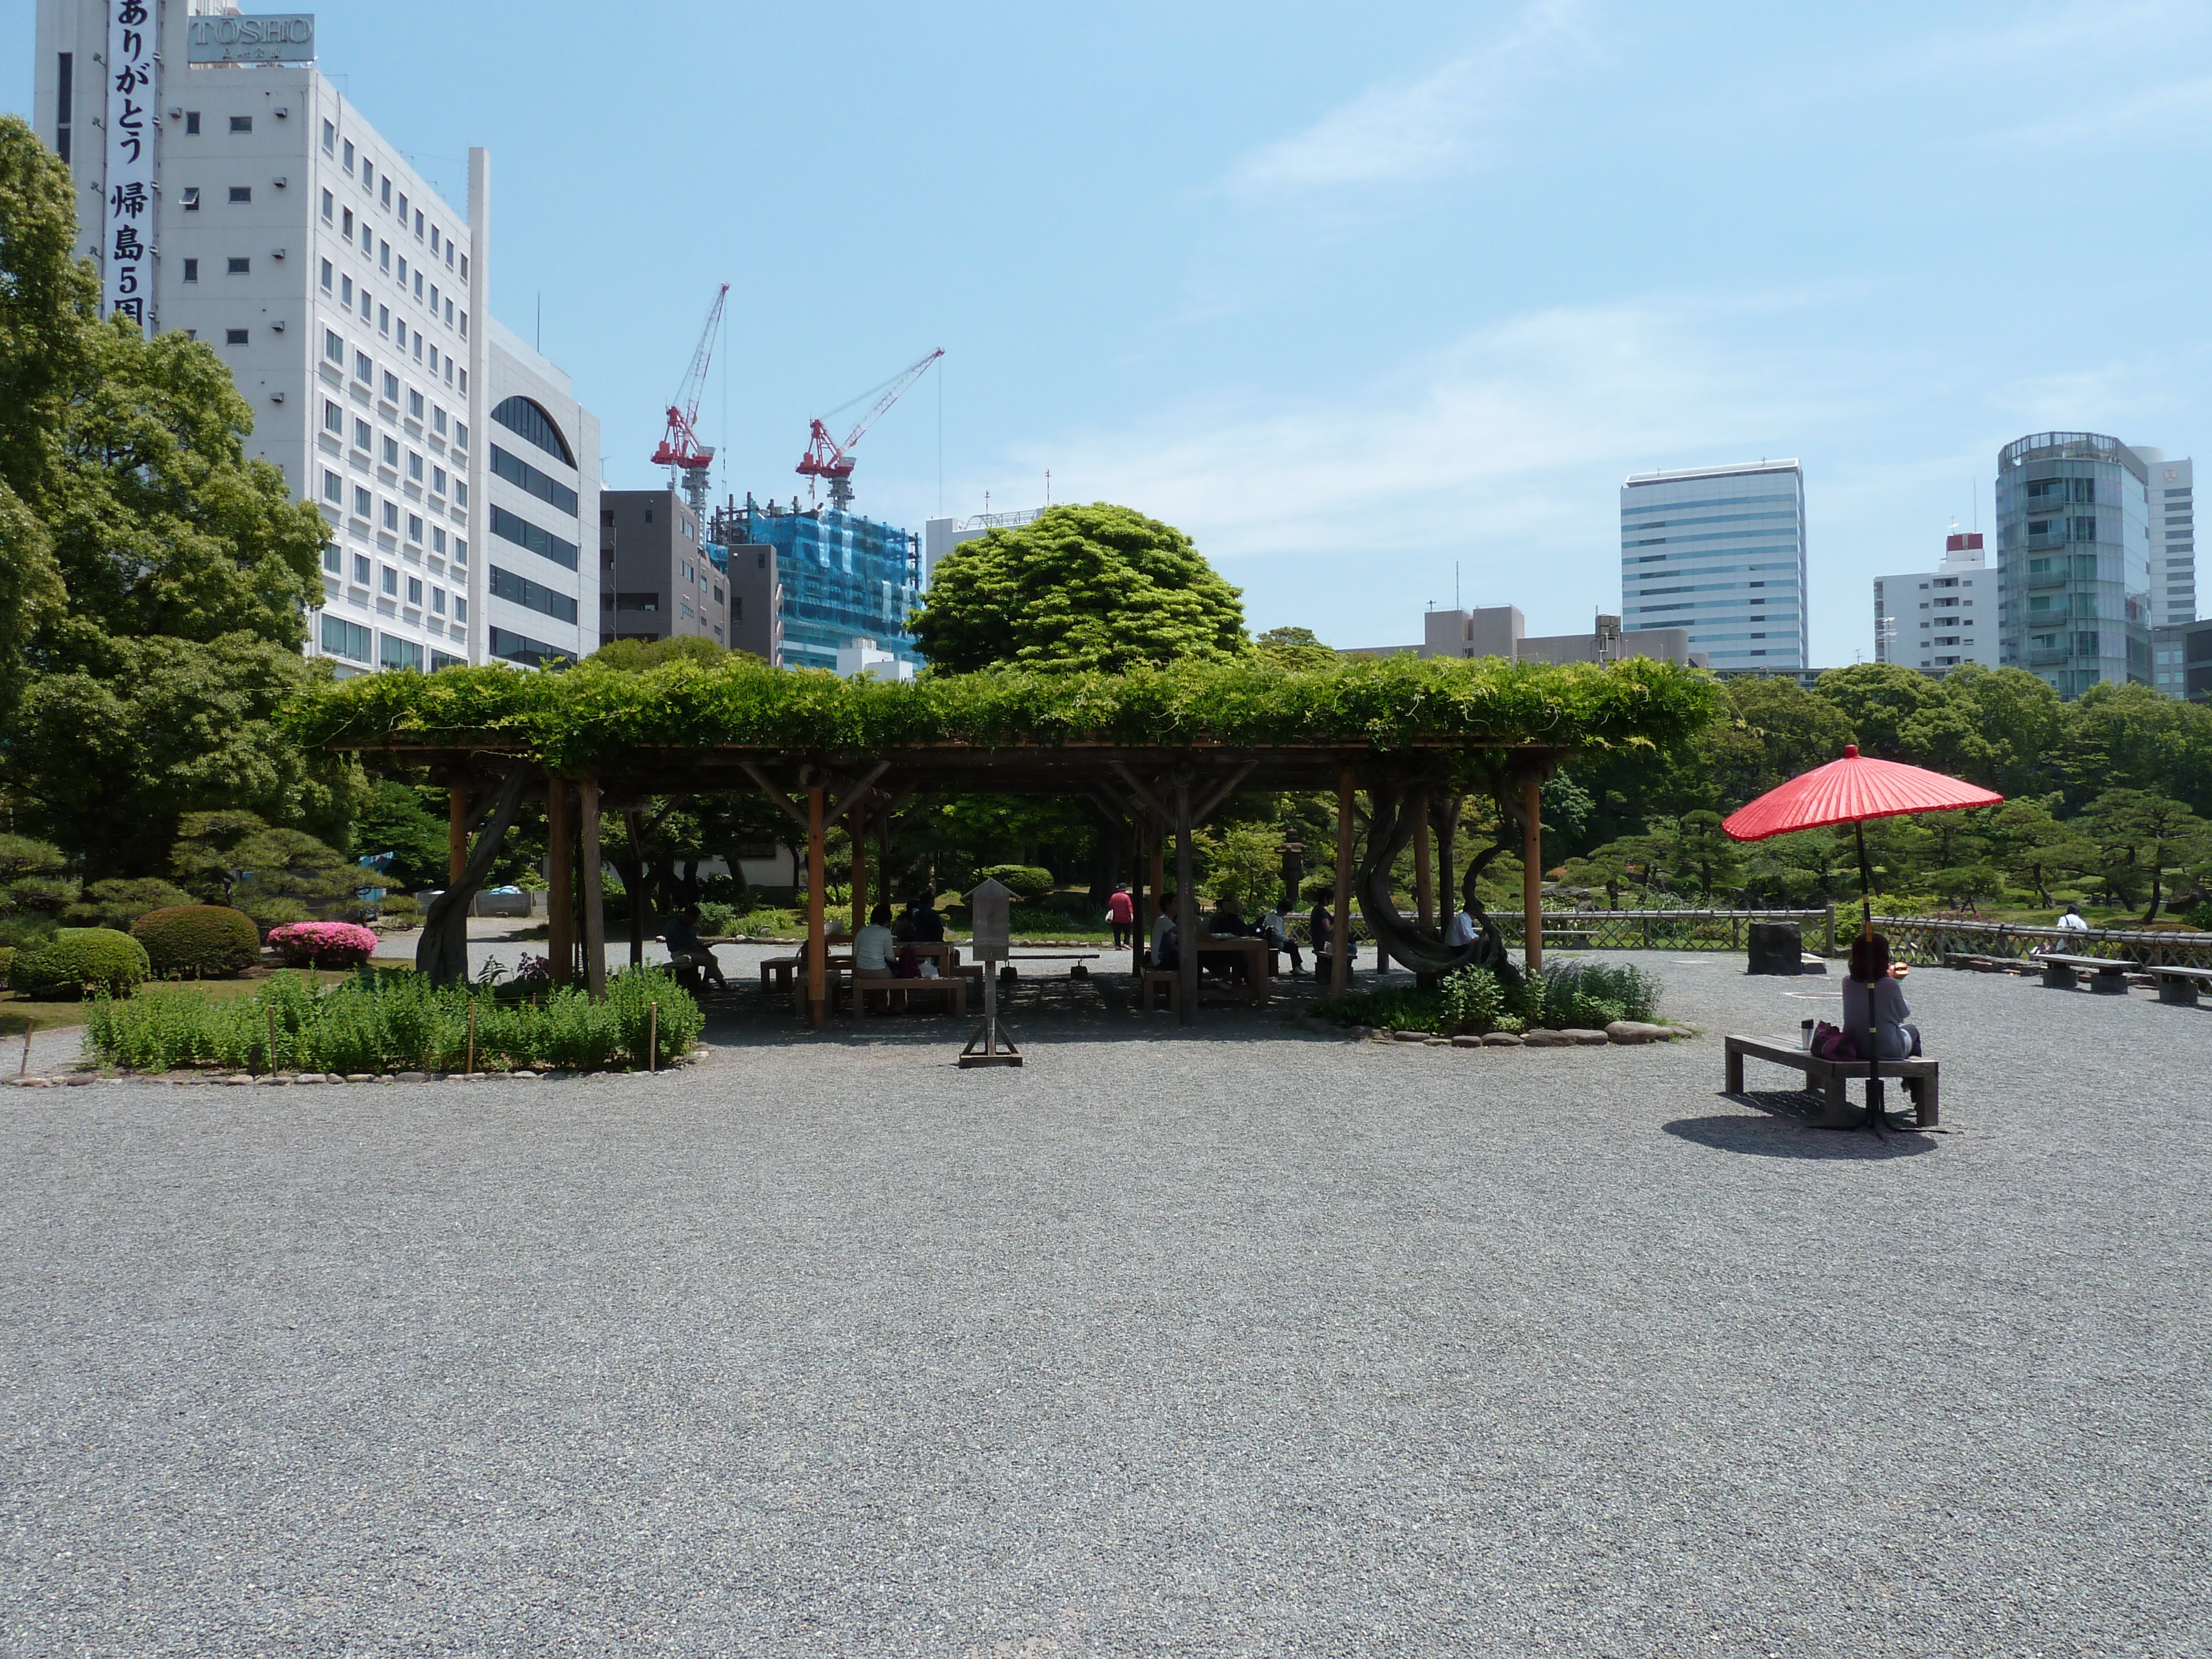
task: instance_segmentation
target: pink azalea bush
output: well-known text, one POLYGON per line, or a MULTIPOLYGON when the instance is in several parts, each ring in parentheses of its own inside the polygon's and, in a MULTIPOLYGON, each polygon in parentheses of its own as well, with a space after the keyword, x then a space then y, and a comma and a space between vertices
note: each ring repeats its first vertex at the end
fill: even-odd
POLYGON ((328 921, 288 923, 270 930, 266 943, 279 952, 289 967, 354 967, 369 959, 377 944, 375 934, 367 927, 351 923, 328 921))

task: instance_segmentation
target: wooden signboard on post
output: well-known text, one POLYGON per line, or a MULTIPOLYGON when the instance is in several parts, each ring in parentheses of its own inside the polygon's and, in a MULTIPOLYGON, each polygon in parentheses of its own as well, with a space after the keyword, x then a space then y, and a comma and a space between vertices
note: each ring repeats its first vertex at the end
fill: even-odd
POLYGON ((1013 892, 993 878, 967 895, 972 932, 971 954, 983 963, 984 1019, 957 1061, 962 1068, 997 1066, 1021 1066, 1023 1057, 998 1021, 995 995, 1000 963, 1011 956, 1011 908, 1013 892))

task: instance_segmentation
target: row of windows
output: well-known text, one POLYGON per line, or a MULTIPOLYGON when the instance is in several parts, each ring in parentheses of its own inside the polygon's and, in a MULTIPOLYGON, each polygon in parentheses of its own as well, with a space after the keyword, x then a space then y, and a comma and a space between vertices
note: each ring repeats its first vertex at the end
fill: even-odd
POLYGON ((506 600, 572 624, 578 620, 579 609, 576 599, 493 564, 489 569, 489 592, 506 600))
MULTIPOLYGON (((402 399, 402 384, 398 375, 388 369, 381 371, 380 385, 375 362, 368 352, 356 349, 353 353, 353 379, 361 386, 376 391, 383 402, 398 407, 402 399)), ((443 405, 427 404, 424 393, 410 386, 404 390, 408 420, 422 423, 428 417, 430 430, 441 438, 447 434, 447 413, 443 405)), ((343 374, 349 348, 345 337, 332 330, 325 329, 324 361, 343 374)), ((465 452, 469 444, 467 424, 455 420, 452 428, 452 445, 456 451, 465 452)), ((460 392, 466 392, 466 372, 462 371, 460 392)), ((447 359, 449 384, 452 361, 447 359)))
MULTIPOLYGON (((228 256, 226 262, 227 274, 235 276, 250 275, 252 271, 251 256, 228 256)), ((181 260, 183 282, 195 284, 200 281, 200 260, 197 258, 186 258, 181 260)))
MULTIPOLYGON (((199 136, 202 131, 202 112, 187 110, 184 114, 184 131, 186 136, 199 136)), ((251 133, 253 130, 253 117, 250 115, 233 115, 228 118, 228 131, 234 133, 251 133)))
MULTIPOLYGON (((368 555, 355 553, 350 556, 352 585, 363 589, 374 586, 385 595, 420 609, 426 605, 425 579, 404 573, 389 564, 377 566, 368 555)), ((468 617, 466 595, 431 583, 427 589, 427 606, 435 617, 448 615, 448 599, 453 621, 465 624, 468 617)), ((325 548, 324 567, 330 574, 341 575, 344 556, 333 544, 325 548)))
POLYGON ((493 473, 574 518, 580 509, 577 492, 505 451, 495 443, 490 448, 490 469, 493 473))
MULTIPOLYGON (((362 456, 398 473, 403 462, 400 441, 388 433, 379 435, 365 418, 350 415, 343 406, 326 398, 323 408, 323 430, 342 443, 347 437, 349 422, 352 447, 362 456)), ((441 497, 448 494, 448 476, 446 468, 410 448, 404 452, 405 473, 410 481, 426 484, 430 495, 441 497)), ((450 481, 454 506, 465 509, 468 504, 468 485, 457 471, 450 481)), ((420 393, 410 393, 419 418, 420 393)), ((465 425, 460 426, 465 441, 456 447, 465 447, 465 425)))
POLYGON ((1632 491, 1631 500, 1622 505, 1623 518, 1659 511, 1678 514, 1686 510, 1780 502, 1796 504, 1799 496, 1794 492, 1729 496, 1675 501, 1660 501, 1650 495, 1632 491))
MULTIPOLYGON (((457 240, 435 222, 427 222, 424 211, 418 208, 411 210, 411 228, 417 241, 427 240, 433 256, 443 253, 446 264, 453 267, 458 249, 457 240)), ((367 198, 386 210, 394 210, 393 180, 388 167, 380 175, 376 166, 365 155, 359 157, 359 183, 367 198)), ((349 179, 356 176, 356 150, 351 139, 340 140, 334 122, 325 118, 322 124, 322 147, 325 154, 342 155, 342 168, 349 179)), ((404 190, 397 194, 396 215, 403 234, 410 228, 411 207, 404 190)), ((460 257, 459 270, 464 281, 467 276, 466 257, 460 257)))
POLYGON ((489 526, 491 533, 573 571, 579 568, 579 550, 576 545, 510 512, 494 502, 489 507, 489 526))
MULTIPOLYGON (((418 265, 411 271, 411 295, 417 304, 426 304, 431 320, 454 329, 458 317, 458 333, 465 340, 468 333, 468 314, 465 308, 457 311, 455 296, 442 293, 437 283, 427 283, 424 270, 418 265)), ((375 239, 365 221, 360 227, 360 249, 365 258, 374 252, 380 275, 393 276, 395 262, 390 243, 375 239)), ((396 280, 402 297, 410 293, 410 272, 408 260, 403 252, 396 260, 396 280)), ((349 210, 344 213, 342 234, 349 249, 354 246, 354 216, 349 210)), ((332 222, 333 199, 330 191, 323 191, 323 216, 326 222, 332 222)), ((327 274, 331 264, 325 259, 323 268, 327 274)), ((349 291, 351 277, 346 282, 349 291)))
MULTIPOLYGON (((459 391, 465 396, 469 373, 451 351, 442 352, 417 326, 411 333, 412 358, 420 364, 427 360, 429 374, 434 379, 441 374, 447 386, 454 386, 458 369, 459 391)), ((359 313, 364 323, 374 320, 380 334, 392 339, 403 351, 410 348, 410 332, 404 318, 394 319, 387 306, 374 306, 375 316, 371 318, 372 295, 364 284, 358 289, 359 313)), ((356 288, 350 276, 344 276, 336 292, 342 307, 350 313, 354 312, 356 288)), ((322 261, 321 286, 326 294, 333 293, 331 262, 322 261)))
MULTIPOLYGON (((456 565, 465 565, 469 556, 467 538, 457 534, 450 538, 443 526, 426 525, 422 514, 405 511, 400 503, 386 499, 380 503, 366 486, 351 485, 350 516, 398 537, 404 531, 405 542, 441 557, 449 556, 456 565)), ((322 500, 334 513, 346 513, 348 482, 337 472, 325 469, 323 477, 322 500)), ((326 565, 335 574, 337 568, 326 550, 326 565)))
POLYGON ((501 659, 541 666, 552 662, 572 662, 575 660, 574 653, 542 642, 523 635, 494 625, 489 629, 489 648, 491 655, 501 659))

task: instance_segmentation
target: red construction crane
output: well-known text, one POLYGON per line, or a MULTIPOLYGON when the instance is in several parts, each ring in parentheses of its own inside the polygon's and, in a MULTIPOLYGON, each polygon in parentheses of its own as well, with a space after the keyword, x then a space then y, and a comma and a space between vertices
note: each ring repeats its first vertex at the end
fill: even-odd
POLYGON ((850 479, 855 462, 851 452, 866 431, 945 352, 939 347, 878 386, 870 389, 830 412, 833 415, 873 394, 876 400, 841 444, 834 440, 821 417, 811 420, 810 441, 795 471, 801 475, 826 481, 834 507, 848 509, 854 496, 850 479))
POLYGON ((695 428, 698 406, 730 284, 722 283, 713 301, 700 339, 676 398, 666 410, 666 431, 650 460, 653 465, 665 465, 680 473, 683 490, 695 513, 703 518, 709 483, 708 472, 715 451, 700 443, 695 428))

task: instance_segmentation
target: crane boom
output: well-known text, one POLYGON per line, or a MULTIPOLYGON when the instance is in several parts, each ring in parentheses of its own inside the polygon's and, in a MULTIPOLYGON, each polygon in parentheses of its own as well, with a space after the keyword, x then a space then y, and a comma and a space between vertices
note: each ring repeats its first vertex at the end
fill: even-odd
POLYGON ((809 443, 795 471, 801 475, 826 481, 835 506, 842 508, 849 506, 853 494, 850 479, 855 463, 851 452, 862 436, 945 352, 939 347, 917 361, 884 384, 875 401, 840 445, 833 437, 822 418, 811 420, 809 443))
POLYGON ((653 465, 668 466, 682 474, 684 490, 695 512, 702 514, 714 449, 699 443, 696 426, 698 408, 730 286, 726 282, 719 287, 677 397, 666 410, 666 427, 660 442, 650 459, 653 465))

